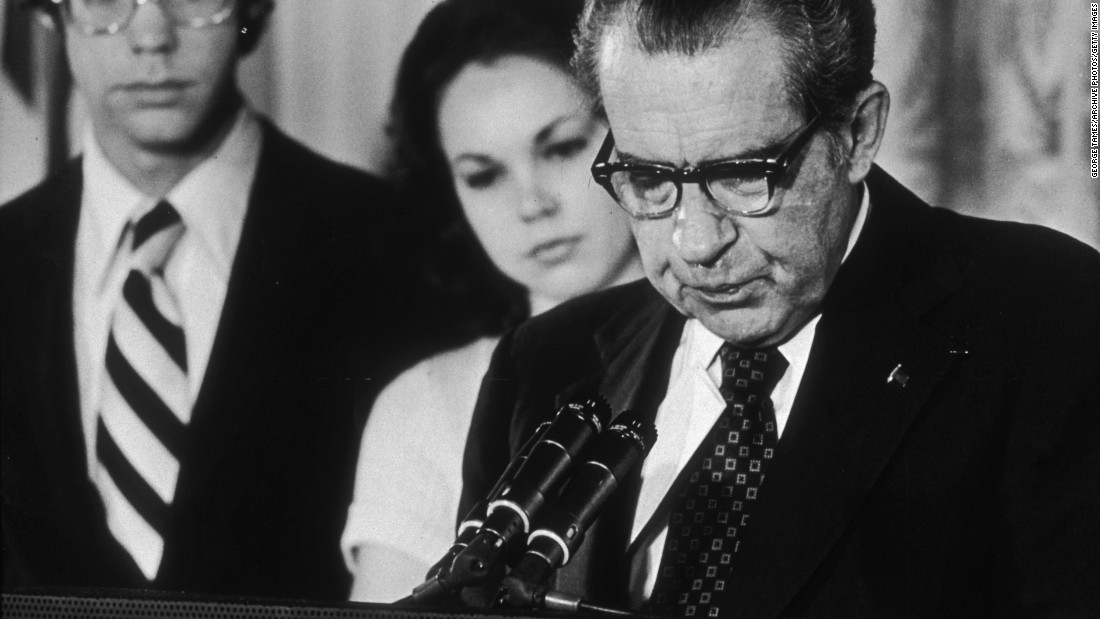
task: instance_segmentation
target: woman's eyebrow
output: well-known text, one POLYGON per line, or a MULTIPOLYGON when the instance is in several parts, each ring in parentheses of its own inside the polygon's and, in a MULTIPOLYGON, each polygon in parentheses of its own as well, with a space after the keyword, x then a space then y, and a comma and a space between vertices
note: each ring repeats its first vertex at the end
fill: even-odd
POLYGON ((578 114, 571 113, 567 114, 563 114, 551 120, 538 131, 535 136, 535 143, 540 145, 550 140, 554 132, 559 126, 568 121, 573 119, 578 118, 578 114))
POLYGON ((478 153, 464 152, 465 153, 460 153, 451 159, 451 165, 453 166, 464 162, 468 162, 483 165, 490 165, 495 161, 490 156, 478 153))

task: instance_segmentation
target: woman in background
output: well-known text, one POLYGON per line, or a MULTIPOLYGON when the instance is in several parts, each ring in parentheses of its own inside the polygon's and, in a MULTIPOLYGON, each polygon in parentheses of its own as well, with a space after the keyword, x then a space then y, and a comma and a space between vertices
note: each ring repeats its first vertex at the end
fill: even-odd
POLYGON ((355 495, 341 543, 354 579, 352 600, 392 601, 408 595, 453 542, 461 487, 462 455, 480 383, 499 337, 506 329, 567 299, 643 276, 627 220, 609 196, 590 179, 589 167, 607 131, 604 120, 593 114, 572 80, 568 64, 572 49, 572 29, 582 8, 582 0, 445 0, 428 14, 403 56, 391 109, 391 125, 396 149, 394 177, 413 207, 420 209, 424 234, 440 239, 429 259, 433 279, 454 302, 439 308, 442 321, 461 311, 465 324, 457 347, 434 356, 405 372, 381 393, 369 415, 360 450, 355 495))

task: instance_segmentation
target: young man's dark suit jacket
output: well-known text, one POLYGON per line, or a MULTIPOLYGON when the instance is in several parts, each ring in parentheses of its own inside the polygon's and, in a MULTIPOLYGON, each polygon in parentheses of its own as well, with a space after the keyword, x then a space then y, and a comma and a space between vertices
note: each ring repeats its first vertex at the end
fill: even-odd
MULTIPOLYGON (((1100 576, 1100 259, 1095 251, 1056 233, 1036 227, 982 221, 929 207, 877 168, 867 180, 872 207, 866 227, 827 295, 806 372, 734 566, 734 583, 722 606, 725 616, 1039 615, 1061 607, 1097 613, 1100 576)), ((502 340, 483 385, 466 453, 464 508, 485 494, 517 446, 571 394, 597 386, 617 412, 628 408, 652 417, 666 390, 671 361, 684 320, 645 281, 575 301, 530 322, 502 340)), ((577 558, 558 575, 558 587, 607 603, 625 605, 626 553, 637 479, 632 480, 595 525, 577 558)))
MULTIPOLYGON (((162 567, 151 588, 260 596, 345 598, 350 582, 340 555, 339 539, 351 493, 361 420, 353 420, 353 392, 363 386, 379 385, 425 327, 413 322, 413 284, 401 278, 410 258, 388 189, 377 179, 318 157, 265 123, 261 156, 211 358, 190 426, 190 452, 183 461, 162 567)), ((143 587, 143 578, 106 529, 102 504, 88 477, 79 409, 72 312, 74 249, 82 186, 80 161, 75 161, 62 172, 0 210, 0 285, 3 472, 3 562, 5 586, 33 585, 143 587)))

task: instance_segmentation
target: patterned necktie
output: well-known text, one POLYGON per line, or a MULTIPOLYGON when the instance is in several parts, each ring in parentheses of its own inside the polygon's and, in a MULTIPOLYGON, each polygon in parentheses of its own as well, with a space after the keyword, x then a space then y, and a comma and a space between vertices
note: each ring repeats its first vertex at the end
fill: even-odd
POLYGON ((164 281, 164 265, 184 230, 178 212, 163 200, 130 228, 130 269, 113 315, 105 358, 106 372, 96 438, 97 471, 95 481, 105 504, 109 529, 122 546, 131 554, 146 578, 153 581, 159 568, 176 485, 191 406, 188 384, 186 345, 177 306, 164 281))
POLYGON ((737 552, 762 482, 767 463, 773 458, 778 436, 770 393, 788 365, 777 349, 750 350, 737 348, 727 343, 719 351, 723 375, 720 391, 728 404, 688 464, 692 471, 672 508, 667 535, 651 603, 653 612, 682 616, 719 616, 721 609, 716 604, 718 596, 731 583, 733 554, 737 552))

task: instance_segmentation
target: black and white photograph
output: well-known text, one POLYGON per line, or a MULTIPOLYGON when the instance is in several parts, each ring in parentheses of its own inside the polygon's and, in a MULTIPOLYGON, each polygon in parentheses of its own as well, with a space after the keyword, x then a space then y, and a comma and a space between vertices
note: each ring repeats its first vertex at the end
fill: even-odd
POLYGON ((1100 2, 1048 0, 0 0, 0 528, 4 617, 320 617, 1100 617, 1100 2))

